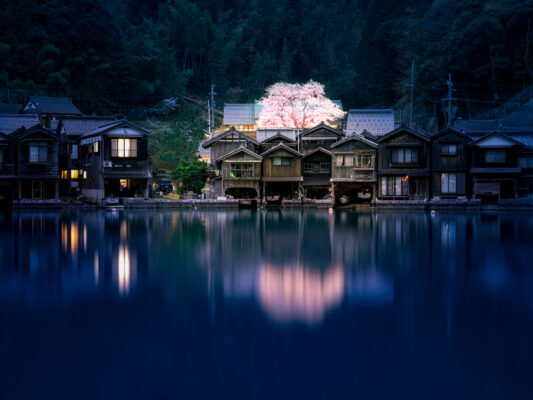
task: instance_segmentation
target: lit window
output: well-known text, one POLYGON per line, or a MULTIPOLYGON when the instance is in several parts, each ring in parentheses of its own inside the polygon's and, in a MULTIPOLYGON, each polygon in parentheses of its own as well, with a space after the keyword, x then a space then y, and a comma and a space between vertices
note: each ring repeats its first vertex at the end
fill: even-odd
POLYGON ((230 178, 252 178, 254 175, 254 164, 252 163, 243 162, 241 163, 231 163, 230 166, 230 178))
POLYGON ((71 179, 78 179, 79 177, 79 170, 71 170, 70 173, 71 179))
POLYGON ((487 150, 485 154, 485 161, 488 163, 505 163, 506 161, 506 154, 505 150, 487 150))
POLYGON ((48 149, 46 144, 30 144, 29 149, 29 162, 32 163, 43 163, 47 162, 48 149))
POLYGON ((444 194, 452 194, 456 193, 456 186, 457 178, 456 174, 443 173, 442 175, 441 173, 441 192, 444 194))
POLYGON ((68 172, 67 170, 63 170, 62 172, 61 170, 61 179, 65 180, 68 179, 68 172))
POLYGON ((392 162, 400 164, 412 164, 418 162, 418 149, 401 148, 399 149, 393 149, 392 154, 392 162))
POLYGON ((83 179, 87 179, 87 171, 85 170, 83 170, 83 179))
POLYGON ((291 161, 290 158, 286 157, 274 157, 273 160, 273 166, 290 166, 291 161))
POLYGON ((93 149, 94 153, 98 153, 99 151, 99 142, 94 142, 93 145, 93 149))
POLYGON ((456 155, 457 153, 457 145, 455 144, 448 144, 446 145, 442 145, 441 148, 441 154, 444 155, 456 155))
POLYGON ((112 157, 126 158, 137 157, 137 139, 129 139, 121 138, 119 139, 112 139, 112 157))

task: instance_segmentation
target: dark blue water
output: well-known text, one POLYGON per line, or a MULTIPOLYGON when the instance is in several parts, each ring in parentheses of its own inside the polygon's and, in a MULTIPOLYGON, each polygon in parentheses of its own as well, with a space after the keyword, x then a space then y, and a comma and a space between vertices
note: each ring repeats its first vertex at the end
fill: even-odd
POLYGON ((196 399, 201 398, 262 399, 292 398, 423 399, 531 399, 533 395, 533 214, 522 213, 481 214, 398 212, 254 212, 250 211, 184 212, 22 212, 0 218, 0 399, 196 399))

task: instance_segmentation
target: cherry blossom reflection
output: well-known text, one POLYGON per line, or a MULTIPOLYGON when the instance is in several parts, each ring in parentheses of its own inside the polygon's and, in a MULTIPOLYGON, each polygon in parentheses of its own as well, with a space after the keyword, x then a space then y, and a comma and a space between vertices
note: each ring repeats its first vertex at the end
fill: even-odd
POLYGON ((278 267, 270 265, 264 265, 260 268, 258 282, 258 299, 265 312, 272 318, 280 322, 302 322, 312 325, 322 321, 326 313, 340 304, 344 296, 345 288, 345 281, 343 269, 338 266, 332 267, 323 272, 306 268, 301 265, 278 267))

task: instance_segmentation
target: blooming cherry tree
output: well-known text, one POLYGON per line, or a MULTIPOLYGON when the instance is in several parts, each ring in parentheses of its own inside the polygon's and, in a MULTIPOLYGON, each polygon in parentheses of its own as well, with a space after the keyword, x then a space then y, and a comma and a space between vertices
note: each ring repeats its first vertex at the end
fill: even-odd
POLYGON ((322 122, 326 122, 343 117, 344 113, 339 106, 334 103, 329 99, 325 97, 323 85, 311 80, 304 84, 291 84, 282 82, 274 84, 266 89, 266 95, 260 101, 263 107, 256 124, 261 128, 273 128, 304 129, 316 126, 322 122))

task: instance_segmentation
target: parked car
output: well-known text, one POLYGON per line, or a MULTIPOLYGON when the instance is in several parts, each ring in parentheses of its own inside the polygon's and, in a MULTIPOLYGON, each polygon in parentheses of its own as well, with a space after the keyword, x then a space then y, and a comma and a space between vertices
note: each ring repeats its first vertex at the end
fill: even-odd
POLYGON ((155 188, 156 193, 162 192, 165 194, 167 194, 173 191, 173 186, 171 180, 167 178, 162 178, 157 180, 155 188))

